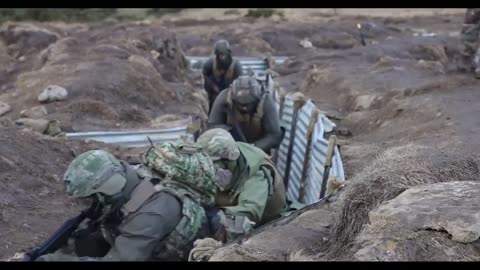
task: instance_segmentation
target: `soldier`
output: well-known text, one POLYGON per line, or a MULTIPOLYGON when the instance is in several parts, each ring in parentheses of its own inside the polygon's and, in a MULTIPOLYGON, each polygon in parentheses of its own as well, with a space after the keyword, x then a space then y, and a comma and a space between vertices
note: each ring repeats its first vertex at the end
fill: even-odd
POLYGON ((468 8, 466 12, 465 19, 461 32, 461 41, 462 43, 460 64, 459 69, 464 72, 470 72, 471 70, 475 72, 475 77, 480 79, 480 8, 468 8))
POLYGON ((155 164, 133 166, 123 161, 117 160, 113 155, 101 150, 88 151, 77 157, 69 166, 64 177, 64 181, 67 193, 77 198, 93 198, 103 205, 102 214, 96 219, 91 221, 88 225, 97 224, 94 231, 91 227, 77 230, 69 240, 69 245, 54 253, 41 256, 36 260, 43 261, 109 261, 186 260, 195 240, 208 236, 209 230, 206 214, 201 205, 213 204, 217 188, 213 181, 214 169, 213 164, 206 154, 200 153, 195 156, 182 157, 177 150, 184 149, 185 145, 176 146, 170 142, 155 146, 155 152, 147 152, 149 160, 155 164), (100 244, 107 247, 102 253, 92 251, 98 249, 100 244), (176 179, 175 174, 180 174, 181 181, 176 179), (151 170, 151 166, 160 170, 151 170), (97 240, 88 242, 88 238, 97 240), (78 250, 83 245, 83 251, 78 250), (89 242, 93 245, 88 247, 89 242))
POLYGON ((202 70, 204 81, 204 87, 208 94, 209 100, 209 108, 211 109, 218 94, 223 90, 229 87, 232 82, 242 74, 242 68, 239 62, 233 59, 231 55, 231 50, 228 41, 224 40, 220 40, 215 43, 214 54, 204 65, 202 70))
POLYGON ((221 92, 215 101, 208 120, 208 127, 211 128, 224 126, 228 126, 232 135, 237 141, 241 141, 252 144, 269 154, 271 149, 277 148, 280 144, 282 139, 282 135, 278 113, 272 98, 268 93, 264 92, 259 82, 252 76, 242 76, 235 80, 228 90, 221 92))
POLYGON ((258 148, 247 143, 235 142, 232 136, 224 129, 217 128, 208 130, 198 138, 197 143, 204 147, 217 169, 217 184, 220 188, 215 200, 215 204, 218 209, 214 208, 206 211, 212 226, 211 230, 215 235, 215 239, 225 242, 248 232, 253 228, 279 217, 286 206, 286 196, 283 182, 273 163, 267 155, 258 148), (218 176, 223 174, 224 177, 218 176))

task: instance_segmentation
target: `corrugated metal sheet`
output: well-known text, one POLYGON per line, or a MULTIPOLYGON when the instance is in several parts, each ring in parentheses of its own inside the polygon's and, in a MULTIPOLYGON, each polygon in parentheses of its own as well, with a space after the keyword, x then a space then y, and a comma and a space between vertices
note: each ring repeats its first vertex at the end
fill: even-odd
MULTIPOLYGON (((242 66, 244 74, 250 69, 256 71, 260 71, 268 69, 267 63, 265 58, 245 57, 235 57, 240 63, 242 66)), ((200 69, 204 66, 202 65, 210 58, 208 57, 187 56, 187 58, 190 62, 191 69, 200 69)), ((275 64, 281 64, 285 62, 289 57, 275 56, 271 58, 277 63, 275 64)))
POLYGON ((287 156, 290 137, 291 124, 293 120, 293 115, 294 111, 293 104, 293 100, 288 95, 285 100, 283 111, 281 118, 281 124, 286 130, 285 135, 279 147, 279 153, 277 163, 277 167, 283 178, 284 174, 286 168, 287 156))
MULTIPOLYGON (((315 123, 312 138, 310 153, 310 158, 307 164, 307 175, 305 192, 302 203, 311 204, 319 201, 323 178, 326 159, 326 154, 328 146, 328 140, 324 138, 324 134, 333 130, 335 124, 324 115, 319 112, 317 122, 315 123)), ((304 161, 306 157, 307 147, 307 136, 308 126, 314 110, 318 110, 312 102, 308 100, 298 113, 294 144, 291 155, 291 160, 289 176, 289 185, 287 191, 287 197, 291 200, 298 200, 300 189, 304 161)), ((290 140, 291 125, 294 113, 293 102, 290 94, 285 97, 283 113, 281 117, 282 126, 286 129, 286 134, 280 146, 278 154, 277 167, 284 178, 288 152, 288 147, 290 140)), ((343 179, 344 174, 340 151, 335 146, 332 162, 332 166, 330 170, 330 175, 334 175, 343 179)))
POLYGON ((181 135, 192 136, 187 133, 187 126, 182 126, 180 127, 150 130, 134 131, 102 131, 88 132, 66 133, 66 137, 72 139, 90 140, 130 147, 140 147, 149 145, 148 137, 155 143, 160 142, 177 140, 181 135))

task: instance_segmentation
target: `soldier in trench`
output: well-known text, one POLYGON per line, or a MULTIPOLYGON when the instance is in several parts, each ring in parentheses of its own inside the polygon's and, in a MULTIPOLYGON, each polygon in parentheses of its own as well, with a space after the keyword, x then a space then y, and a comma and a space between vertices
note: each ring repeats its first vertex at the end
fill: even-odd
MULTIPOLYGON (((236 142, 228 131, 220 128, 216 128, 205 131, 196 141, 211 158, 216 169, 216 183, 221 188, 215 198, 214 213, 222 208, 222 216, 216 218, 220 220, 231 219, 226 223, 243 224, 238 230, 236 235, 227 236, 226 241, 250 231, 249 227, 256 227, 279 217, 288 206, 283 181, 271 159, 261 149, 246 143, 236 142)), ((218 232, 218 228, 211 231, 218 232)))
POLYGON ((215 43, 214 50, 214 54, 204 65, 202 70, 204 82, 204 86, 209 98, 209 108, 211 109, 216 98, 221 91, 229 87, 232 82, 242 74, 242 68, 239 62, 233 59, 230 44, 225 40, 219 40, 215 43))
MULTIPOLYGON (((93 217, 89 217, 90 222, 78 229, 70 236, 67 244, 55 252, 38 257, 36 261, 172 261, 187 260, 194 241, 208 236, 210 232, 209 225, 203 205, 213 204, 217 188, 214 180, 215 170, 212 162, 206 154, 193 154, 199 152, 189 152, 186 158, 178 153, 185 149, 184 144, 180 147, 165 143, 158 147, 168 156, 168 160, 161 156, 155 156, 154 161, 161 169, 156 171, 145 165, 131 165, 123 161, 118 160, 108 152, 100 150, 86 151, 71 162, 64 176, 65 189, 71 196, 85 200, 94 200, 101 211, 93 217), (179 172, 183 175, 181 183, 176 177, 167 177, 167 173, 179 172)), ((201 149, 188 146, 187 149, 201 149)))
POLYGON ((265 153, 270 154, 271 150, 276 148, 280 145, 282 138, 282 134, 279 116, 272 97, 268 93, 264 91, 261 85, 254 76, 249 76, 245 75, 240 77, 234 81, 231 87, 221 93, 214 102, 208 121, 208 128, 222 127, 228 129, 236 141, 240 141, 251 144, 263 150, 265 153))
POLYGON ((480 79, 480 8, 468 8, 466 12, 465 17, 464 23, 461 32, 461 56, 459 66, 459 70, 465 72, 469 72, 473 71, 477 79, 480 79))

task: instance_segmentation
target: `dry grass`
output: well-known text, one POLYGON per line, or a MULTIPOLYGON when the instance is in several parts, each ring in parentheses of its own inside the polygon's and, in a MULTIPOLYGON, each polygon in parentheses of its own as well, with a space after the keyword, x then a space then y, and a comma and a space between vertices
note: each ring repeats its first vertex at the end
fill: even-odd
POLYGON ((304 250, 303 249, 299 249, 290 253, 287 258, 287 261, 316 261, 316 256, 309 254, 304 250))
POLYGON ((334 225, 333 238, 327 257, 331 259, 338 259, 349 255, 344 253, 351 248, 355 238, 368 221, 368 213, 385 201, 391 200, 410 187, 423 184, 453 181, 468 181, 480 179, 480 159, 476 157, 470 157, 447 155, 434 149, 409 144, 405 146, 391 148, 379 155, 375 161, 352 179, 343 194, 342 210, 334 225))

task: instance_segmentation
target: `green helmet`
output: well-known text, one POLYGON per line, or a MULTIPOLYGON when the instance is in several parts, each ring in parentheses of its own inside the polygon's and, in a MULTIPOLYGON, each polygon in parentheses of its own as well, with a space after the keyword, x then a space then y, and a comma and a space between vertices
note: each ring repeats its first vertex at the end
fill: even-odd
POLYGON ((226 40, 221 39, 216 42, 214 48, 214 54, 223 54, 230 55, 231 53, 230 45, 228 41, 226 40))
POLYGON ((261 99, 262 91, 260 83, 252 76, 240 76, 233 82, 232 87, 232 100, 242 105, 254 103, 261 99))
POLYGON ((126 184, 126 177, 124 169, 121 163, 111 154, 102 150, 92 150, 81 154, 70 163, 64 176, 64 181, 66 192, 75 197, 87 197, 93 194, 100 193, 110 196, 120 192, 126 184))
POLYGON ((229 132, 223 129, 219 128, 213 128, 205 132, 197 138, 197 143, 203 146, 207 153, 213 161, 221 159, 235 160, 240 156, 240 151, 235 141, 229 132))

